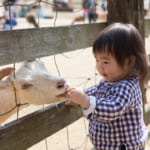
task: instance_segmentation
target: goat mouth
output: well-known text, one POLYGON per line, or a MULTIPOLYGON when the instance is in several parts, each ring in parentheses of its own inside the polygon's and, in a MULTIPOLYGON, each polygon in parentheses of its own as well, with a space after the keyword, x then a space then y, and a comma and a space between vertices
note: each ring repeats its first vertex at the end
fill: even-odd
POLYGON ((67 91, 61 94, 55 96, 57 97, 66 97, 67 91))
POLYGON ((56 97, 66 97, 67 91, 69 87, 68 86, 65 90, 65 92, 60 94, 56 95, 56 97))
POLYGON ((56 97, 66 97, 67 91, 68 90, 70 86, 68 84, 65 89, 65 92, 60 94, 56 95, 56 97))

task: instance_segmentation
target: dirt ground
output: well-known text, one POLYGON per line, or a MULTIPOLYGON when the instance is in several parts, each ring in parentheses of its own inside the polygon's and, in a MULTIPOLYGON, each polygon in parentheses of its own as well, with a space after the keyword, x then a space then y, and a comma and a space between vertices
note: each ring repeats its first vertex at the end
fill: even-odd
MULTIPOLYGON (((87 49, 78 50, 76 51, 62 54, 56 55, 57 64, 61 74, 61 76, 65 78, 74 87, 79 87, 83 89, 95 84, 99 81, 100 77, 96 76, 95 73, 95 63, 94 59, 92 55, 91 48, 87 48, 87 49)), ((29 148, 28 150, 47 150, 46 147, 48 147, 48 150, 82 150, 91 150, 93 146, 92 145, 89 140, 87 136, 88 132, 88 123, 86 119, 82 118, 65 128, 37 144, 29 148)), ((83 11, 75 11, 77 12, 69 13, 64 12, 62 13, 58 13, 56 24, 56 26, 63 25, 71 25, 72 20, 75 16, 82 15, 83 11)), ((50 72, 57 75, 57 72, 53 56, 42 58, 41 57, 41 61, 43 61, 50 72)), ((54 22, 55 14, 54 12, 50 11, 50 15, 54 17, 53 19, 40 19, 39 21, 40 27, 43 27, 54 26, 54 22)), ((25 115, 36 110, 41 109, 44 107, 42 106, 30 106, 30 107, 23 109, 19 114, 20 117, 25 115)), ((32 26, 26 22, 27 21, 23 18, 18 18, 18 25, 14 28, 18 29, 23 28, 32 28, 32 26)), ((150 38, 146 38, 146 45, 147 51, 149 54, 148 50, 150 50, 150 38)), ((150 150, 150 141, 146 146, 146 150, 150 150)), ((8 121, 9 121, 15 118, 17 116, 13 115, 8 121)), ((148 90, 147 93, 147 97, 150 98, 150 93, 148 90)))

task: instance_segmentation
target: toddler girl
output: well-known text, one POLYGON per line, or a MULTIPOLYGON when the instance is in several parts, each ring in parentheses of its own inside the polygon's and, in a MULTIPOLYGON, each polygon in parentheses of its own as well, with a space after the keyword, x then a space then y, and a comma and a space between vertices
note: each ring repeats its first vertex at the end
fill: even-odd
POLYGON ((105 28, 99 35, 95 41, 93 45, 93 53, 95 57, 96 62, 96 66, 99 73, 103 78, 98 85, 84 91, 84 92, 78 89, 72 89, 67 96, 69 100, 66 104, 70 105, 71 103, 79 104, 83 109, 85 115, 89 121, 89 135, 92 142, 96 149, 97 150, 143 150, 147 137, 147 131, 143 119, 142 94, 140 89, 139 80, 144 81, 147 73, 147 63, 144 45, 141 37, 137 29, 133 25, 129 24, 115 23, 105 28))

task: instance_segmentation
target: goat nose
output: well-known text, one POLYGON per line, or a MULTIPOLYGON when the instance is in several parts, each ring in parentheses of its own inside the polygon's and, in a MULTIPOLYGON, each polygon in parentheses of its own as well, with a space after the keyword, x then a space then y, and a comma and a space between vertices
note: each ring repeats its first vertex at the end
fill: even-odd
POLYGON ((59 88, 57 89, 63 88, 66 82, 64 79, 60 79, 57 83, 56 87, 59 88))

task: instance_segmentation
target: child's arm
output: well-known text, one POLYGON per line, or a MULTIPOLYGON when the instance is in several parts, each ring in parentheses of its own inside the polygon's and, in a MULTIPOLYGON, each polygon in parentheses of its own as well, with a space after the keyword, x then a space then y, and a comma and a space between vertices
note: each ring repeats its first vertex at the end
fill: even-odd
POLYGON ((84 90, 85 93, 89 96, 96 96, 97 91, 100 91, 98 90, 102 87, 100 86, 104 86, 103 85, 104 80, 102 79, 98 84, 89 88, 84 90))
POLYGON ((0 80, 6 76, 10 74, 14 71, 14 68, 8 67, 7 68, 1 69, 0 72, 0 80))
POLYGON ((71 90, 69 95, 68 98, 71 103, 80 104, 81 106, 84 110, 84 114, 87 116, 92 113, 94 114, 96 118, 102 121, 111 121, 118 118, 124 114, 124 113, 130 109, 131 105, 134 100, 134 98, 132 98, 132 96, 134 92, 132 91, 133 89, 127 84, 121 84, 117 87, 114 87, 110 92, 110 94, 106 97, 89 96, 88 96, 80 90, 76 89, 71 90))
MULTIPOLYGON (((66 101, 66 105, 72 105, 77 104, 82 105, 80 106, 84 109, 88 109, 90 106, 91 104, 92 106, 92 110, 90 107, 91 112, 94 107, 95 109, 95 102, 96 101, 92 102, 89 100, 94 98, 91 98, 91 96, 95 96, 96 95, 96 91, 98 90, 101 85, 101 81, 102 83, 103 81, 102 79, 99 84, 87 89, 83 91, 78 89, 72 88, 71 87, 68 91, 69 94, 67 94, 68 96, 66 97, 70 100, 67 102, 66 101)), ((88 112, 90 112, 89 110, 88 112)))

